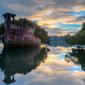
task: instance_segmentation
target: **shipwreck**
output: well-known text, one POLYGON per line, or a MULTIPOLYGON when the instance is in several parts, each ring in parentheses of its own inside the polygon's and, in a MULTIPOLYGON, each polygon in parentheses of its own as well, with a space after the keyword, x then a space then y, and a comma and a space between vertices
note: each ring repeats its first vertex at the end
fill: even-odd
POLYGON ((15 16, 17 15, 9 13, 4 13, 6 14, 3 14, 5 20, 4 24, 5 28, 5 31, 3 36, 2 41, 5 47, 18 47, 27 46, 25 47, 30 46, 39 46, 41 42, 41 41, 38 37, 34 35, 35 27, 36 26, 30 25, 31 22, 29 20, 29 24, 26 25, 19 25, 14 23, 15 19, 15 16))

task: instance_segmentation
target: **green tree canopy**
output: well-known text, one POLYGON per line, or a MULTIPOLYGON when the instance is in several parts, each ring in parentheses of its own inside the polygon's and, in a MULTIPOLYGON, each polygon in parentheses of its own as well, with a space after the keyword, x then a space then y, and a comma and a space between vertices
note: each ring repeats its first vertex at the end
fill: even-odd
POLYGON ((83 23, 82 26, 81 30, 72 36, 71 35, 67 35, 66 38, 66 42, 71 45, 75 45, 76 44, 81 45, 85 45, 85 23, 83 23))

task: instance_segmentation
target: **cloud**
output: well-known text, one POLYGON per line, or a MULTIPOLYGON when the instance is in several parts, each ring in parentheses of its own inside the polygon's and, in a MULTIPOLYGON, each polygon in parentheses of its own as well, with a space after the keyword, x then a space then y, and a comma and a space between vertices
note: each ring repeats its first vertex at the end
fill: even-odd
POLYGON ((20 0, 1 0, 0 3, 0 8, 3 9, 4 14, 6 12, 11 12, 17 14, 19 16, 25 16, 23 17, 31 15, 37 12, 38 11, 42 10, 44 8, 44 4, 40 4, 38 0, 24 0, 26 1, 20 0))
MULTIPOLYGON (((58 28, 59 23, 70 24, 80 24, 78 25, 83 24, 81 23, 85 21, 83 17, 85 13, 85 1, 83 0, 24 0, 26 1, 20 0, 1 0, 0 3, 0 17, 3 13, 7 12, 11 12, 14 13, 19 17, 25 17, 34 21, 37 21, 38 24, 42 26, 45 26, 49 28, 58 28)), ((0 22, 2 19, 1 17, 1 19, 0 22)), ((67 30, 69 30, 68 28, 67 30)))
POLYGON ((48 33, 48 35, 53 36, 61 36, 65 35, 69 33, 69 31, 67 29, 66 31, 59 28, 54 28, 56 29, 47 29, 48 33))
POLYGON ((62 10, 62 12, 66 11, 70 11, 71 9, 71 12, 74 8, 76 11, 77 7, 79 10, 84 10, 85 7, 84 4, 85 3, 84 0, 24 0, 26 1, 20 0, 1 0, 0 2, 0 6, 1 8, 5 8, 9 11, 10 10, 17 12, 19 11, 21 13, 25 12, 26 13, 29 15, 30 14, 35 14, 37 10, 38 11, 41 11, 46 9, 50 7, 51 8, 55 9, 55 11, 61 12, 62 10))

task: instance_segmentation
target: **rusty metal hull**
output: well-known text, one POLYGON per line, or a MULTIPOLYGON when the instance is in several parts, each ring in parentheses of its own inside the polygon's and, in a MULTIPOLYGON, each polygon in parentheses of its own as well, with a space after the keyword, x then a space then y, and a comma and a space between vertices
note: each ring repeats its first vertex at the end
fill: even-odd
MULTIPOLYGON (((29 47, 29 46, 39 46, 41 42, 41 40, 38 38, 32 33, 28 31, 28 32, 26 32, 26 29, 25 32, 24 31, 21 31, 22 29, 19 30, 19 32, 17 31, 17 29, 14 30, 14 29, 9 29, 7 31, 5 34, 2 40, 5 47, 29 47), (21 32, 20 31, 21 31, 21 32)), ((25 29, 25 28, 24 28, 25 29)))
POLYGON ((4 47, 25 47, 38 46, 39 47, 40 46, 40 42, 29 40, 25 40, 27 41, 10 41, 2 43, 4 44, 4 47))

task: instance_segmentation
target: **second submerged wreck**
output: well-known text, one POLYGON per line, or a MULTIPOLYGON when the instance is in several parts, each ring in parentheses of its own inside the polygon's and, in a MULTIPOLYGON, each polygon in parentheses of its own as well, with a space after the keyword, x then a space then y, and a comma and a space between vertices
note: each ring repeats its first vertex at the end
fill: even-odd
POLYGON ((30 46, 39 46, 41 42, 41 40, 37 37, 34 35, 35 27, 34 25, 30 25, 31 23, 29 20, 29 24, 25 25, 19 25, 14 23, 15 19, 14 19, 16 15, 15 14, 7 13, 6 13, 3 15, 5 20, 4 26, 5 24, 5 32, 2 39, 3 43, 5 47, 15 47, 30 46))

